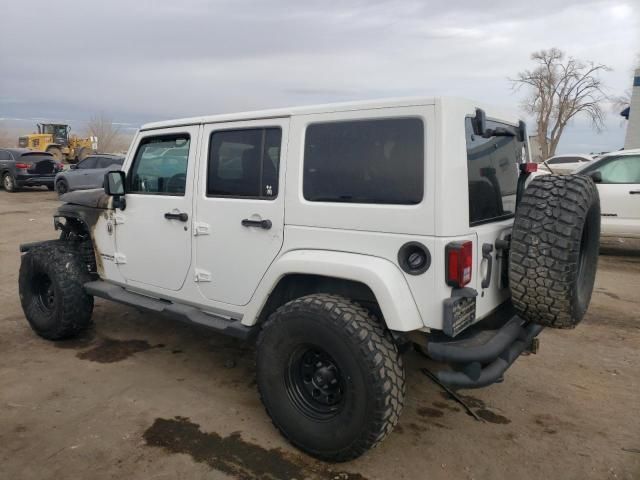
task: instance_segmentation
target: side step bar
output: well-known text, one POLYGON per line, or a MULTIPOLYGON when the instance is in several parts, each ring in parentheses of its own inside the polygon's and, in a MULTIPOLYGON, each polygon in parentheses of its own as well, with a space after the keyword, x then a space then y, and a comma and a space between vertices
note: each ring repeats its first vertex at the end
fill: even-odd
POLYGON ((255 329, 244 325, 238 320, 229 319, 204 312, 192 306, 149 297, 129 291, 123 287, 99 280, 85 283, 84 288, 89 295, 136 307, 148 311, 164 314, 182 321, 199 324, 233 337, 246 340, 253 336, 255 329))

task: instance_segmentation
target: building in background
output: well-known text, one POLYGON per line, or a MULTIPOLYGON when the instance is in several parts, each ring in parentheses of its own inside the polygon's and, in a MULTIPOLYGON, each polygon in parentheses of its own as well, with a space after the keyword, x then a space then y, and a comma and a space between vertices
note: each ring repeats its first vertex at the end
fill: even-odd
MULTIPOLYGON (((531 161, 538 163, 543 162, 547 158, 543 158, 541 145, 540 145, 537 134, 532 134, 534 135, 529 135, 529 141, 530 155, 531 161)), ((549 139, 546 140, 549 141, 549 139)))
POLYGON ((627 111, 621 113, 628 118, 624 149, 640 148, 640 69, 636 69, 635 71, 630 105, 627 111))

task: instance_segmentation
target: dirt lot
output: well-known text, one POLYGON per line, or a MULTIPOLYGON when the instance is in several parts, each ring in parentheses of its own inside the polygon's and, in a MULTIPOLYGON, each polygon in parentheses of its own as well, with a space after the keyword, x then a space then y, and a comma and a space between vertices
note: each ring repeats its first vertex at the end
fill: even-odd
POLYGON ((256 393, 253 347, 201 329, 98 300, 94 312, 95 328, 81 339, 53 344, 37 337, 25 322, 17 294, 20 243, 54 237, 51 214, 57 205, 55 194, 44 191, 24 191, 12 195, 0 190, 0 479, 72 478, 203 478, 424 479, 541 479, 640 479, 640 250, 626 256, 614 248, 600 258, 596 289, 588 316, 578 330, 542 332, 540 354, 520 358, 501 383, 482 390, 463 392, 468 403, 485 421, 477 422, 418 371, 425 362, 413 353, 407 357, 408 393, 400 424, 381 446, 351 464, 327 465, 315 461, 289 446, 270 424, 256 393))

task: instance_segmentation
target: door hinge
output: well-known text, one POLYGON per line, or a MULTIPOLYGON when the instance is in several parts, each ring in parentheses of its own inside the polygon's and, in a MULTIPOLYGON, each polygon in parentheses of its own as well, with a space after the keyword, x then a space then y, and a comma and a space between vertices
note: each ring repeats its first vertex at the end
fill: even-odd
POLYGON ((114 263, 117 264, 126 264, 127 262, 126 257, 124 254, 117 252, 115 252, 114 255, 114 263))
POLYGON ((117 213, 115 214, 114 214, 113 218, 116 225, 124 224, 125 222, 125 217, 123 214, 117 213))
POLYGON ((194 277, 195 282, 210 282, 212 281, 212 277, 210 272, 200 269, 195 268, 195 273, 195 279, 194 277))
POLYGON ((193 235, 196 236, 205 235, 209 235, 210 233, 210 225, 206 223, 202 222, 194 222, 193 227, 193 235))

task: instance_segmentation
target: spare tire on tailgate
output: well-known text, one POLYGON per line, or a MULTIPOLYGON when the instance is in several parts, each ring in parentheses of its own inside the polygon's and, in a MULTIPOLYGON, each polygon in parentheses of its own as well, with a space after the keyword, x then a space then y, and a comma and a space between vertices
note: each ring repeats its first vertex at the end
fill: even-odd
POLYGON ((513 227, 509 261, 509 281, 513 305, 523 319, 546 326, 558 328, 573 328, 581 321, 589 305, 594 284, 598 257, 600 230, 600 205, 598 191, 592 179, 581 175, 546 175, 535 178, 527 187, 518 206, 513 227))

